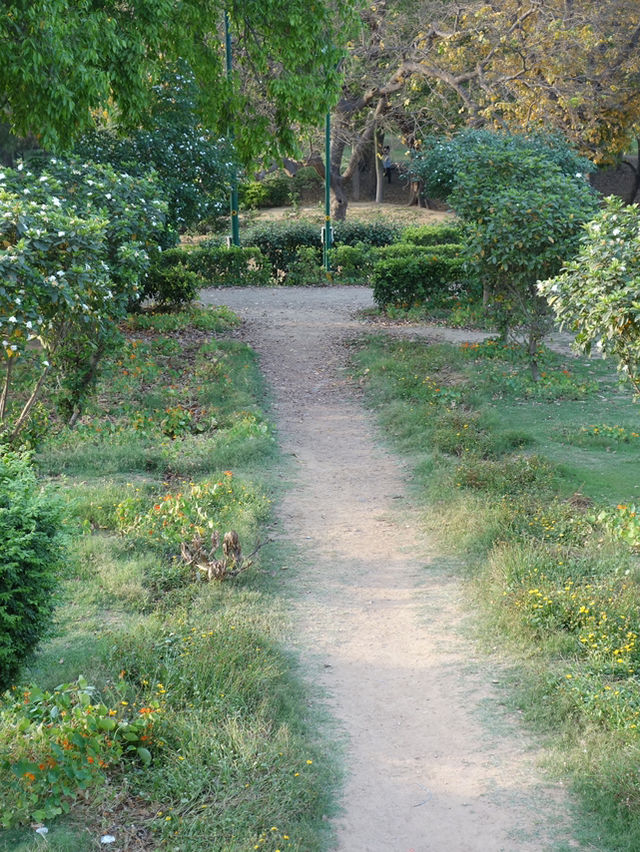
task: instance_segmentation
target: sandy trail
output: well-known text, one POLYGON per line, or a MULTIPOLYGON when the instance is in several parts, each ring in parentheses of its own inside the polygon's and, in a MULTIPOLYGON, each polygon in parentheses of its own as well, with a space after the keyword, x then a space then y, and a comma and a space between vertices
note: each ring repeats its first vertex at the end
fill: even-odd
POLYGON ((262 368, 272 388, 283 451, 292 457, 298 474, 280 509, 281 536, 302 546, 301 594, 295 611, 299 651, 310 680, 326 692, 328 706, 346 736, 346 775, 342 813, 335 822, 339 852, 529 852, 551 849, 562 822, 563 792, 543 785, 531 750, 513 718, 499 707, 494 674, 462 633, 461 583, 419 533, 418 519, 404 488, 408 475, 399 459, 381 446, 372 418, 362 407, 344 371, 348 353, 343 343, 363 330, 353 312, 371 304, 370 290, 363 288, 214 289, 203 294, 203 302, 228 305, 246 320, 246 338, 259 353, 262 368))

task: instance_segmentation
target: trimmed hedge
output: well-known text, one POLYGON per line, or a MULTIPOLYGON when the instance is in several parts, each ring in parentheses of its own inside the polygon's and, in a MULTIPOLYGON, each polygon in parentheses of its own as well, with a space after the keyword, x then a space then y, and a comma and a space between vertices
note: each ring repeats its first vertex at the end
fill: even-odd
POLYGON ((51 625, 57 576, 62 564, 62 521, 59 506, 41 491, 27 455, 0 449, 0 690, 9 687, 12 679, 51 625))
POLYGON ((305 221, 294 222, 274 222, 256 225, 245 230, 241 237, 243 247, 257 247, 271 264, 273 277, 277 279, 279 271, 287 271, 290 265, 296 261, 299 247, 306 246, 321 249, 321 235, 319 226, 305 221))
POLYGON ((431 225, 410 226, 405 228, 402 233, 401 242, 414 245, 427 246, 460 243, 462 236, 462 228, 459 222, 445 222, 441 224, 431 225))
POLYGON ((182 248, 170 249, 163 252, 150 272, 145 285, 144 296, 162 304, 180 305, 193 301, 204 286, 262 286, 270 283, 270 266, 258 248, 233 246, 229 247, 204 242, 193 249, 182 248))
POLYGON ((380 223, 367 223, 355 221, 337 222, 334 227, 334 244, 339 245, 347 245, 354 246, 361 243, 366 245, 379 247, 389 245, 398 241, 402 232, 397 226, 380 223))
POLYGON ((257 247, 224 246, 214 245, 206 242, 188 252, 188 267, 201 276, 207 286, 264 286, 270 284, 270 271, 268 260, 257 247))
POLYGON ((335 282, 348 284, 368 284, 376 257, 376 253, 371 246, 364 243, 359 243, 355 245, 338 245, 331 250, 330 256, 331 266, 335 282))
POLYGON ((382 260, 390 258, 399 258, 416 256, 417 254, 429 256, 435 260, 442 258, 456 258, 461 256, 462 250, 462 245, 458 243, 451 243, 423 246, 407 243, 398 243, 375 250, 377 260, 382 260))
MULTIPOLYGON (((286 273, 291 265, 296 262, 299 248, 307 246, 321 251, 321 227, 317 225, 304 220, 291 222, 278 222, 256 225, 246 230, 242 236, 242 245, 247 246, 257 246, 271 262, 273 277, 277 279, 282 272, 286 273)), ((335 248, 344 245, 355 246, 360 244, 377 247, 388 245, 398 240, 401 231, 397 227, 378 223, 343 222, 335 224, 333 241, 335 248)))
POLYGON ((409 307, 415 304, 422 304, 437 292, 449 289, 451 284, 459 280, 461 275, 463 262, 459 257, 438 256, 431 250, 417 249, 415 246, 409 254, 379 259, 375 264, 372 275, 373 297, 380 308, 389 305, 399 305, 409 307))

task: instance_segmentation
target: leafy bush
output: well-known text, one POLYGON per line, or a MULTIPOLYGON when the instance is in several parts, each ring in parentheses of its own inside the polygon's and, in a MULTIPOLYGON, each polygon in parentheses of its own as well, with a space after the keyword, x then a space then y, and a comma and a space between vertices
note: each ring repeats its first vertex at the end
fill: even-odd
POLYGON ((308 246, 302 246, 297 251, 295 260, 290 264, 284 283, 290 286, 314 286, 327 284, 327 275, 326 271, 322 265, 322 254, 319 248, 308 246))
POLYGON ((0 590, 0 686, 7 687, 26 658, 49 628, 53 609, 53 594, 62 558, 61 517, 58 505, 41 492, 28 458, 23 454, 0 450, 0 590))
MULTIPOLYGON (((258 247, 223 246, 210 242, 204 242, 192 249, 184 249, 178 248, 165 251, 159 258, 157 268, 166 276, 169 270, 178 270, 178 277, 182 277, 185 283, 185 295, 188 295, 189 286, 193 288, 192 300, 199 288, 207 286, 256 286, 267 285, 270 280, 270 266, 258 247)), ((160 276, 157 280, 153 279, 145 290, 145 296, 162 301, 156 288, 165 280, 160 276)))
POLYGON ((221 286, 261 286, 268 285, 270 280, 270 268, 267 260, 258 247, 218 246, 207 243, 203 243, 188 254, 188 267, 205 279, 208 285, 221 286))
POLYGON ((376 256, 370 245, 361 242, 354 245, 338 245, 331 249, 330 260, 335 279, 340 282, 362 284, 368 282, 372 272, 376 256))
MULTIPOLYGON (((478 153, 490 148, 496 155, 505 154, 514 161, 533 153, 540 155, 557 171, 566 176, 586 175, 595 170, 593 164, 570 148, 563 136, 558 135, 534 134, 528 136, 509 133, 498 133, 487 130, 466 129, 450 138, 439 136, 428 137, 423 141, 422 152, 414 157, 409 168, 409 176, 422 184, 422 196, 447 200, 457 185, 460 173, 472 165, 478 153)), ((470 193, 469 204, 473 202, 474 194, 470 193)), ((513 179, 519 183, 517 172, 513 179)), ((497 173, 495 182, 501 182, 497 173)))
POLYGON ((408 243, 414 245, 427 246, 460 243, 462 235, 462 228, 460 222, 445 222, 441 224, 431 225, 408 226, 402 231, 401 238, 401 243, 408 243))
MULTIPOLYGON (((101 357, 119 341, 117 324, 139 298, 142 283, 149 268, 151 254, 175 242, 175 233, 166 227, 166 206, 153 176, 133 177, 115 172, 112 168, 44 157, 33 164, 33 169, 7 169, 0 176, 0 265, 6 285, 0 294, 0 329, 5 354, 9 360, 22 355, 30 341, 38 340, 44 352, 43 371, 35 393, 21 414, 17 412, 12 434, 19 432, 49 370, 56 371, 58 382, 57 406, 69 421, 78 416, 96 377, 101 357)), ((12 369, 7 361, 8 378, 12 369)))
POLYGON ((269 175, 262 181, 249 181, 240 185, 239 190, 239 200, 243 207, 251 209, 285 206, 289 203, 292 191, 292 180, 284 175, 269 175))
POLYGON ((217 140, 199 124, 197 104, 200 95, 198 85, 190 68, 183 62, 176 67, 166 70, 161 80, 154 87, 148 127, 137 130, 126 136, 107 130, 100 130, 84 136, 76 146, 75 153, 80 158, 113 166, 118 171, 141 177, 153 170, 168 202, 168 217, 174 228, 181 230, 222 215, 225 209, 227 190, 230 179, 229 155, 223 140, 217 140))
POLYGON ((418 255, 433 258, 431 259, 448 258, 460 258, 462 253, 462 246, 457 243, 437 244, 420 246, 407 243, 397 243, 378 249, 375 256, 377 260, 381 260, 389 258, 409 258, 418 255))
POLYGON ((321 244, 320 239, 321 235, 319 226, 304 221, 276 222, 256 225, 246 230, 242 236, 242 246, 253 246, 258 248, 271 264, 273 277, 277 279, 279 270, 286 273, 291 263, 296 260, 298 249, 302 246, 319 248, 321 244))
POLYGON ((459 280, 462 270, 462 261, 455 257, 437 257, 427 249, 422 251, 414 249, 406 256, 383 258, 375 263, 372 276, 373 298, 380 307, 399 304, 407 307, 416 304, 424 303, 427 299, 438 291, 447 290, 452 282, 459 280))
POLYGON ((637 205, 625 207, 622 201, 613 197, 607 199, 605 208, 588 224, 576 257, 566 264, 561 275, 539 283, 539 291, 548 301, 560 322, 576 333, 576 346, 588 354, 594 344, 605 355, 612 355, 617 361, 620 372, 630 380, 636 391, 640 393, 640 221, 637 205))
POLYGON ((298 201, 303 193, 321 188, 322 180, 314 168, 306 167, 298 170, 293 177, 282 174, 271 174, 260 180, 247 181, 239 186, 239 197, 241 205, 245 208, 254 209, 285 206, 298 201))
MULTIPOLYGON (((274 277, 278 279, 278 274, 287 273, 291 264, 297 261, 299 247, 311 247, 321 251, 321 231, 319 226, 305 221, 293 222, 275 222, 253 226, 245 231, 242 240, 244 246, 257 246, 271 262, 274 277)), ((343 222, 335 224, 333 246, 351 245, 385 246, 397 240, 400 232, 396 227, 378 223, 343 222)))
POLYGON ((334 241, 336 245, 356 245, 361 243, 372 246, 385 246, 397 241, 401 232, 397 226, 385 224, 380 222, 368 223, 353 221, 335 222, 334 231, 334 241))
MULTIPOLYGON (((152 756, 148 748, 152 740, 151 733, 155 713, 160 709, 157 701, 139 709, 130 707, 127 700, 114 701, 111 709, 99 699, 95 690, 81 675, 75 683, 60 684, 52 693, 35 686, 23 688, 18 695, 8 693, 0 710, 0 730, 12 735, 10 741, 1 743, 13 775, 13 788, 0 797, 0 824, 4 827, 52 819, 64 812, 69 812, 71 804, 85 791, 105 783, 109 769, 116 767, 126 758, 138 760, 144 765, 151 764, 152 756)), ((115 699, 126 695, 121 681, 115 699)))
POLYGON ((159 305, 183 306, 193 302, 201 288, 207 285, 206 281, 195 272, 191 270, 183 263, 177 263, 173 265, 154 265, 151 269, 145 283, 144 293, 147 298, 151 298, 159 305))

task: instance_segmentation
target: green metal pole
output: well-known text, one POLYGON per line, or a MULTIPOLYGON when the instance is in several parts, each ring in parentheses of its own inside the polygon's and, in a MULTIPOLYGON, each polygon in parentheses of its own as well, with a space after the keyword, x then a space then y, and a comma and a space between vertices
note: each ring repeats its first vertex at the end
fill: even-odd
POLYGON ((331 203, 330 166, 330 133, 331 129, 330 122, 330 113, 327 113, 325 124, 325 221, 323 251, 323 261, 324 267, 328 274, 330 270, 330 250, 332 245, 331 222, 331 218, 330 207, 331 203))
MULTIPOLYGON (((234 164, 232 171, 231 180, 230 214, 231 216, 231 241, 234 246, 240 246, 239 231, 239 225, 238 210, 239 206, 238 197, 238 186, 237 171, 234 164)), ((228 13, 225 9, 224 17, 225 31, 226 72, 228 81, 232 80, 232 47, 228 13)), ((233 130, 231 126, 229 128, 229 136, 233 141, 233 130)))

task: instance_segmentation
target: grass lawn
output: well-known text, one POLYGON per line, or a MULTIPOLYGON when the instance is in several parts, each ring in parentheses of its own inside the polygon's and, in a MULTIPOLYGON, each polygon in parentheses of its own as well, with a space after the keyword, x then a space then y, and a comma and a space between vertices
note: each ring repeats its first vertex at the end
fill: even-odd
POLYGON ((499 648, 511 675, 509 697, 549 745, 554 772, 571 781, 583 806, 578 823, 580 839, 590 848, 601 850, 636 850, 640 848, 640 646, 640 410, 628 390, 620 388, 611 363, 543 352, 541 381, 535 384, 529 377, 524 352, 492 341, 457 346, 395 341, 373 336, 355 348, 355 369, 394 444, 413 457, 416 487, 425 505, 425 523, 442 547, 458 555, 467 580, 469 606, 479 611, 480 636, 493 648, 499 648))
MULTIPOLYGON (((95 399, 73 431, 52 420, 37 448, 38 470, 65 506, 70 554, 60 589, 56 628, 0 707, 0 744, 7 759, 0 768, 0 850, 36 850, 44 844, 33 827, 46 824, 48 848, 66 852, 96 848, 103 835, 114 835, 118 848, 200 850, 311 850, 323 848, 333 771, 316 746, 317 720, 310 722, 306 698, 292 663, 279 644, 287 628, 286 590, 278 581, 278 550, 270 543, 260 548, 245 571, 222 581, 207 582, 201 564, 223 558, 220 549, 209 555, 211 533, 237 530, 245 556, 267 541, 273 491, 270 472, 278 457, 272 427, 264 413, 264 395, 253 352, 231 334, 238 320, 224 308, 131 319, 123 346, 107 365, 95 399), (183 543, 196 552, 195 565, 180 558, 183 543)), ((226 564, 232 574, 237 560, 226 564)))

